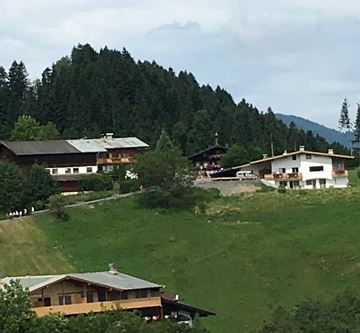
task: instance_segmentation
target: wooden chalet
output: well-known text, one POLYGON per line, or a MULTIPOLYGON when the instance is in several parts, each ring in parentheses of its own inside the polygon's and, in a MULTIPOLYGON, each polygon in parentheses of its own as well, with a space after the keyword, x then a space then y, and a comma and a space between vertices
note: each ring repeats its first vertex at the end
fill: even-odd
POLYGON ((29 293, 33 311, 40 316, 52 313, 60 313, 66 316, 100 312, 120 309, 130 311, 136 310, 145 320, 156 320, 164 318, 191 323, 195 315, 204 316, 214 315, 213 313, 187 305, 183 304, 176 299, 171 299, 168 293, 162 295, 161 290, 164 286, 118 272, 112 265, 109 271, 104 272, 76 273, 56 275, 25 276, 15 277, 6 277, 1 280, 1 286, 9 284, 11 280, 19 280, 21 284, 29 293))
POLYGON ((77 192, 80 188, 80 181, 83 176, 100 172, 109 172, 121 164, 131 164, 135 162, 135 155, 139 152, 146 151, 149 147, 147 144, 135 137, 125 138, 113 138, 112 134, 108 133, 104 137, 97 139, 59 140, 33 141, 4 141, 0 142, 0 161, 7 161, 15 163, 24 171, 29 171, 34 164, 44 165, 45 167, 59 184, 62 192, 77 192))
POLYGON ((217 171, 221 169, 220 161, 223 155, 228 151, 227 147, 219 145, 218 140, 218 135, 219 134, 215 133, 215 145, 211 146, 196 153, 189 158, 192 162, 192 163, 199 172, 199 173, 210 174, 217 171))
POLYGON ((72 145, 66 140, 48 140, 46 141, 15 141, 17 142, 5 141, 1 142, 0 147, 0 161, 7 161, 15 163, 25 172, 29 171, 34 164, 44 165, 49 171, 54 178, 58 180, 60 187, 63 192, 75 191, 79 188, 78 183, 80 179, 80 175, 84 173, 93 173, 97 172, 97 151, 80 151, 72 145), (59 179, 59 176, 64 178, 59 179))

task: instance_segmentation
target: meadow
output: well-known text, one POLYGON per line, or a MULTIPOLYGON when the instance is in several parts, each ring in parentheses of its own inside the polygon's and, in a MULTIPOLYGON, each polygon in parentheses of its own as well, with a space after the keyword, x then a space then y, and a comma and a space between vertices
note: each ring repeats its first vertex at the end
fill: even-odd
POLYGON ((279 304, 289 307, 309 297, 321 300, 327 299, 350 288, 356 292, 360 290, 358 282, 360 275, 360 187, 355 186, 345 190, 293 191, 279 193, 275 191, 255 193, 217 199, 209 204, 205 215, 184 211, 178 212, 138 208, 134 197, 70 210, 70 220, 66 222, 55 222, 46 214, 0 224, 0 270, 7 275, 58 273, 74 271, 93 271, 106 270, 108 263, 115 262, 120 271, 166 285, 166 289, 177 291, 185 302, 214 311, 218 315, 202 320, 212 333, 233 332, 249 332, 261 326, 279 304))

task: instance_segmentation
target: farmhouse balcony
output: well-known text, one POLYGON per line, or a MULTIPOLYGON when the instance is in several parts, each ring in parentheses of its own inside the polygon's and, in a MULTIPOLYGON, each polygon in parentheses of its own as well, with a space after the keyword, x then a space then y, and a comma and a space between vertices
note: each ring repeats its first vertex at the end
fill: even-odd
POLYGON ((99 158, 97 159, 97 163, 101 165, 116 164, 130 164, 135 162, 135 159, 132 157, 114 157, 110 158, 99 158))
POLYGON ((297 180, 302 180, 302 173, 296 172, 292 172, 294 173, 278 173, 268 174, 264 175, 264 179, 267 180, 284 180, 288 181, 297 180))
POLYGON ((150 307, 154 307, 158 308, 161 307, 161 297, 149 297, 147 298, 137 299, 119 300, 98 302, 86 303, 80 303, 64 305, 59 305, 39 307, 35 307, 32 309, 37 315, 41 316, 53 313, 60 313, 64 315, 71 315, 84 314, 92 312, 102 312, 106 311, 119 309, 128 310, 146 308, 150 307))
POLYGON ((348 171, 346 170, 333 170, 332 175, 334 178, 339 177, 348 177, 348 171))

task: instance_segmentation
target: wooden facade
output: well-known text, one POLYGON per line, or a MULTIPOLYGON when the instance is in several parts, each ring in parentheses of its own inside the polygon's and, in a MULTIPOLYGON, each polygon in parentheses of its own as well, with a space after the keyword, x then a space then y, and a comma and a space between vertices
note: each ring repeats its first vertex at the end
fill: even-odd
POLYGON ((64 280, 43 287, 30 293, 30 297, 33 310, 39 315, 43 315, 51 313, 61 313, 65 315, 71 315, 82 314, 92 312, 100 312, 119 309, 130 310, 139 310, 147 308, 151 310, 150 313, 153 316, 161 316, 161 305, 160 288, 147 288, 136 290, 120 290, 105 286, 97 285, 87 281, 83 281, 72 278, 64 278, 64 280))
POLYGON ((41 316, 53 313, 60 313, 66 316, 101 312, 115 310, 135 311, 146 320, 157 320, 164 318, 176 321, 186 322, 190 324, 195 315, 204 316, 215 315, 213 313, 181 303, 177 294, 162 291, 163 286, 119 272, 110 265, 110 270, 106 272, 78 273, 63 275, 53 275, 10 277, 2 278, 0 288, 16 279, 28 290, 32 308, 37 315, 41 316))

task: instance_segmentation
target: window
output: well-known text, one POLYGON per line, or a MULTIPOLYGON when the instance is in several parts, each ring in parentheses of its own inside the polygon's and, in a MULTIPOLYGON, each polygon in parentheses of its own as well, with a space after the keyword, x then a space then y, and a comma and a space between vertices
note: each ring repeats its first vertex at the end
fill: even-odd
POLYGON ((296 158, 296 155, 293 155, 292 158, 292 160, 296 160, 297 156, 296 158))
POLYGON ((92 167, 87 167, 86 170, 87 173, 92 173, 92 167))
POLYGON ((74 174, 78 174, 79 172, 79 168, 73 168, 73 172, 74 174))
POLYGON ((94 293, 92 292, 87 292, 87 303, 91 303, 94 302, 94 293))
POLYGON ((71 174, 71 168, 66 168, 65 170, 65 174, 71 174))
POLYGON ((58 169, 55 168, 51 170, 51 173, 54 175, 58 174, 58 169))
POLYGON ((295 188, 299 188, 300 186, 300 185, 299 181, 295 181, 294 180, 293 185, 295 188))
POLYGON ((118 291, 111 291, 107 293, 108 297, 108 300, 119 300, 120 298, 120 292, 118 291))
POLYGON ((102 289, 98 290, 98 300, 99 302, 106 301, 106 294, 105 290, 100 290, 102 289))
POLYGON ((122 291, 120 295, 121 297, 121 299, 128 299, 128 292, 126 291, 122 291))
POLYGON ((310 186, 311 184, 312 186, 312 180, 306 180, 306 185, 310 186))
POLYGON ((156 297, 160 295, 160 294, 159 290, 155 289, 152 289, 151 292, 151 297, 156 297))
POLYGON ((294 167, 293 169, 292 167, 292 173, 298 173, 299 171, 298 167, 294 167))
POLYGON ((306 159, 311 159, 312 158, 311 154, 306 154, 306 159))
POLYGON ((51 298, 49 297, 45 297, 43 300, 44 306, 51 306, 51 298))
POLYGON ((59 296, 59 305, 65 305, 63 304, 67 305, 72 304, 72 302, 71 295, 65 295, 63 296, 59 296))
POLYGON ((135 293, 135 297, 138 298, 144 298, 148 297, 147 294, 147 289, 138 289, 140 290, 136 290, 135 293))
POLYGON ((313 167, 309 167, 309 171, 312 172, 324 171, 322 170, 324 169, 323 166, 311 166, 313 167))

